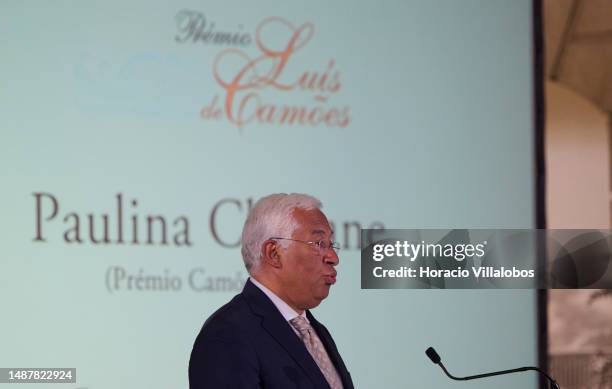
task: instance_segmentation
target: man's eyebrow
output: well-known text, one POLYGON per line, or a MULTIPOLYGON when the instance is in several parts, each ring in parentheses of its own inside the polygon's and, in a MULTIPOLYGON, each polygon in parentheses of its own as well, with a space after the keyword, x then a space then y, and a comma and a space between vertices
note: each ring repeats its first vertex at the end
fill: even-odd
MULTIPOLYGON (((321 235, 325 235, 326 233, 326 231, 324 230, 316 229, 311 231, 312 234, 321 235)), ((332 230, 330 230, 330 236, 334 237, 334 231, 332 230)))

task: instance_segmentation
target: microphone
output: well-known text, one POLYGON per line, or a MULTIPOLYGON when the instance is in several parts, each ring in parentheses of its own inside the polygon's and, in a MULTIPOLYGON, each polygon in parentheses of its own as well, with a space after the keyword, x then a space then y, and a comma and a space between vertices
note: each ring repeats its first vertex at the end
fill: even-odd
POLYGON ((541 374, 547 378, 550 384, 550 389, 560 389, 559 385, 555 381, 555 380, 542 370, 536 367, 522 367, 514 369, 504 370, 481 374, 463 377, 456 377, 450 374, 442 362, 440 357, 433 347, 429 347, 425 352, 426 354, 433 363, 439 365, 447 376, 452 379, 462 381, 477 379, 494 376, 514 373, 528 371, 536 371, 541 374))

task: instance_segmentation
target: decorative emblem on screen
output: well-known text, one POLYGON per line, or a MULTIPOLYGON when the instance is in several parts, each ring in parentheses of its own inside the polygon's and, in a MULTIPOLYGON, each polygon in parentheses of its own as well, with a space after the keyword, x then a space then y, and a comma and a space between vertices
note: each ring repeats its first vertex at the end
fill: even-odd
POLYGON ((295 24, 281 17, 268 17, 258 23, 252 36, 245 32, 226 32, 214 30, 214 24, 202 25, 202 13, 182 11, 177 16, 181 15, 179 29, 182 35, 177 35, 177 41, 190 41, 224 46, 215 56, 212 63, 212 76, 219 90, 200 111, 200 117, 205 120, 228 120, 242 130, 252 124, 280 126, 299 126, 343 128, 350 124, 350 106, 335 102, 343 87, 341 72, 332 55, 338 43, 326 41, 316 41, 314 23, 295 24), (200 22, 189 19, 186 15, 199 15, 200 22))

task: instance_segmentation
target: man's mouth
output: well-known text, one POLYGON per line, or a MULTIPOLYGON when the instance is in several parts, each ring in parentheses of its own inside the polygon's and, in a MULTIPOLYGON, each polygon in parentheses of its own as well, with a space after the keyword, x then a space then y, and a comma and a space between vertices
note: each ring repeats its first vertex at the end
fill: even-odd
POLYGON ((332 285, 336 283, 336 273, 332 273, 332 274, 325 275, 324 277, 326 284, 332 285))

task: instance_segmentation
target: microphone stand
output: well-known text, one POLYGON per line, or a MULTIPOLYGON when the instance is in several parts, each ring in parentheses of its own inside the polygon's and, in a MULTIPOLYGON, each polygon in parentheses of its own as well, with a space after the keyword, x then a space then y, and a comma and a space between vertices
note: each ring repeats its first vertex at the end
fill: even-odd
POLYGON ((551 389, 560 389, 559 385, 558 385, 554 379, 545 372, 539 368, 530 366, 492 372, 468 376, 462 377, 457 377, 450 374, 444 365, 441 361, 441 359, 435 350, 431 347, 426 350, 427 356, 431 359, 433 363, 439 365, 447 376, 453 380, 464 381, 483 378, 514 373, 528 371, 535 371, 545 376, 549 381, 551 389))

